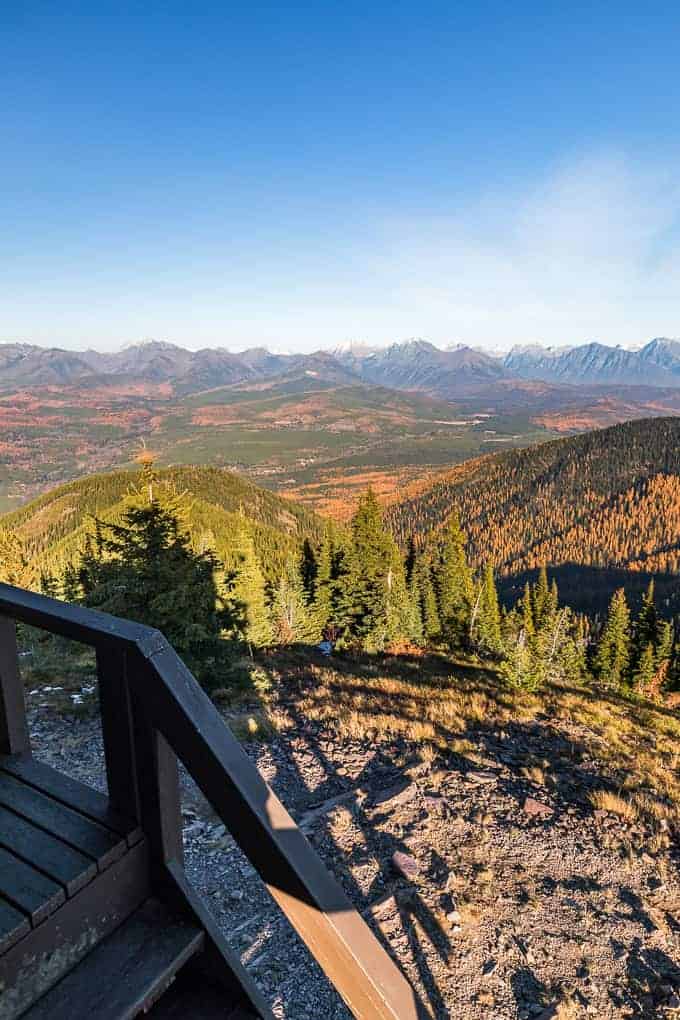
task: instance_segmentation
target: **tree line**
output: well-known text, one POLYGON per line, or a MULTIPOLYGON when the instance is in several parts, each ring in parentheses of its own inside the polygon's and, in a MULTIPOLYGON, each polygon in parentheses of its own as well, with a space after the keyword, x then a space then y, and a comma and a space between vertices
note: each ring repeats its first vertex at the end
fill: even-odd
MULTIPOLYGON (((616 592, 602 625, 562 604, 555 581, 550 582, 544 565, 511 606, 501 606, 491 561, 474 571, 468 560, 466 537, 457 514, 452 512, 443 528, 420 546, 411 538, 404 555, 385 523, 379 501, 370 490, 360 499, 349 529, 328 522, 320 539, 293 546, 274 572, 255 547, 254 524, 243 509, 236 517, 227 563, 210 548, 195 548, 189 534, 190 503, 168 483, 160 484, 151 463, 142 466, 141 483, 128 494, 121 518, 114 523, 95 518, 79 556, 58 576, 44 572, 38 584, 42 591, 160 628, 204 682, 214 679, 227 648, 239 645, 254 649, 287 644, 317 644, 325 639, 339 650, 371 653, 423 649, 472 656, 495 665, 506 684, 531 690, 557 680, 579 683, 592 678, 607 686, 654 696, 680 686, 680 648, 672 622, 659 618, 652 581, 634 620, 622 588, 616 592)), ((0 532, 0 577, 21 585, 27 561, 16 538, 0 532)))

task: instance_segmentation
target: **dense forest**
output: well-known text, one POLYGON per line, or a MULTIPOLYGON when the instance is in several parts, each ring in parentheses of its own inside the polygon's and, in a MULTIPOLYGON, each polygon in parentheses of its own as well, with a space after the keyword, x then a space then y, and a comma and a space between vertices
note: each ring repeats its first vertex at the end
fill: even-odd
POLYGON ((476 459, 453 470, 448 478, 417 497, 398 504, 389 511, 390 526, 404 547, 414 533, 421 544, 430 532, 441 527, 454 506, 465 523, 472 565, 477 569, 487 560, 494 562, 504 591, 517 590, 513 582, 531 575, 544 563, 562 569, 563 587, 575 607, 603 609, 626 571, 631 589, 640 597, 651 575, 658 575, 658 591, 663 600, 671 598, 677 586, 673 576, 680 570, 680 418, 663 418, 625 423, 599 431, 476 459))

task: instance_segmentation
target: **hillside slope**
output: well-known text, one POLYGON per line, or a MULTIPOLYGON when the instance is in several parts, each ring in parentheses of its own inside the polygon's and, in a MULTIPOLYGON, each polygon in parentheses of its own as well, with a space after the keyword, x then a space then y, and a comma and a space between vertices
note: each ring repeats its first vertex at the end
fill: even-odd
POLYGON ((520 450, 507 451, 465 463, 423 493, 392 508, 390 515, 395 532, 404 542, 412 532, 421 536, 441 525, 455 506, 458 510, 471 544, 472 560, 478 564, 490 558, 504 577, 517 576, 544 563, 592 568, 589 584, 596 584, 597 572, 618 569, 636 573, 677 573, 680 569, 680 420, 672 417, 636 421, 520 450))
MULTIPOLYGON (((224 469, 198 466, 158 469, 158 483, 186 496, 190 507, 189 526, 195 545, 213 547, 220 557, 228 562, 238 515, 242 509, 253 525, 256 544, 266 570, 277 570, 288 550, 299 544, 304 537, 316 538, 321 534, 322 522, 313 513, 224 469)), ((16 531, 24 542, 30 555, 38 559, 42 570, 59 570, 72 559, 82 542, 92 516, 115 522, 120 515, 125 495, 139 480, 139 471, 119 471, 106 474, 93 475, 56 488, 21 508, 0 518, 0 526, 16 531)))

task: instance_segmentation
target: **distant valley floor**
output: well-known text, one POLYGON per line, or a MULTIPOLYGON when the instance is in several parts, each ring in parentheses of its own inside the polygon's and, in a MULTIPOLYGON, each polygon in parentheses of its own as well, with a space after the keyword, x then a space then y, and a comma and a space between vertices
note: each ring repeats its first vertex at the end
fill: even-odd
POLYGON ((535 443, 563 434, 601 427, 632 418, 680 414, 680 391, 630 387, 624 390, 563 387, 534 383, 496 384, 451 402, 419 391, 397 390, 367 383, 337 384, 305 371, 298 376, 247 383, 188 394, 177 393, 170 383, 97 379, 77 384, 31 387, 0 394, 0 513, 11 510, 65 481, 131 464, 144 445, 157 453, 160 465, 203 464, 233 468, 266 486, 340 519, 346 518, 355 493, 369 481, 388 501, 436 478, 440 471, 483 453, 535 443))

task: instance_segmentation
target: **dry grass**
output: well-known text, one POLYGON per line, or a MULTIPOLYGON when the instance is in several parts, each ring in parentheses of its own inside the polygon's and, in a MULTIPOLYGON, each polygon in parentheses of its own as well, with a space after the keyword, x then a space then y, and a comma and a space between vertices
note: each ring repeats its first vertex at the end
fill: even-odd
MULTIPOLYGON (((481 728, 503 733, 506 727, 549 719, 551 729, 568 740, 573 763, 587 757, 619 792, 602 790, 593 795, 593 806, 613 812, 629 821, 643 820, 657 830, 680 824, 680 718, 649 702, 629 702, 615 696, 600 696, 588 690, 555 687, 531 694, 504 689, 493 672, 458 661, 391 658, 387 661, 378 659, 307 667, 307 681, 295 699, 297 715, 331 729, 336 737, 349 741, 407 745, 429 762, 441 754, 455 753, 479 759, 479 743, 475 735, 481 728)), ((522 774, 537 786, 554 784, 550 761, 528 757, 522 774)))
POLYGON ((605 811, 616 815, 628 821, 634 821, 638 815, 637 807, 633 801, 615 792, 607 790, 599 790, 590 795, 590 801, 594 809, 605 811))
POLYGON ((539 766, 531 766, 533 767, 521 769, 521 774, 526 778, 536 785, 541 786, 545 785, 547 777, 545 769, 539 766))

